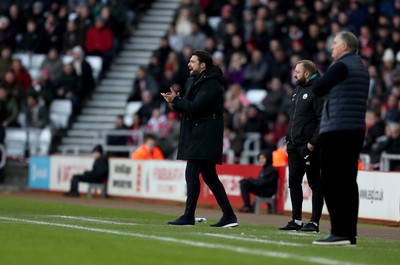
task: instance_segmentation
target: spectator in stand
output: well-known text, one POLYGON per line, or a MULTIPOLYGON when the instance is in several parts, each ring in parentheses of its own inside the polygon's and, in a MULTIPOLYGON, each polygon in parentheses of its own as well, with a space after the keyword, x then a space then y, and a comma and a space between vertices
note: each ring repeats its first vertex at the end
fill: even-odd
POLYGON ((88 0, 87 3, 87 7, 89 11, 91 17, 95 18, 99 16, 103 5, 100 0, 88 0))
POLYGON ((113 32, 120 43, 122 41, 124 37, 127 33, 126 31, 127 15, 127 7, 125 3, 127 1, 119 0, 112 0, 108 1, 108 6, 110 10, 111 18, 113 21, 114 26, 112 28, 113 32))
POLYGON ((208 21, 208 17, 206 13, 205 12, 201 12, 198 18, 199 27, 200 31, 204 33, 207 37, 212 37, 214 36, 214 32, 213 28, 209 25, 208 21))
MULTIPOLYGON (((382 137, 382 141, 378 142, 372 146, 371 159, 372 163, 372 157, 379 157, 375 160, 380 162, 380 156, 385 153, 390 154, 400 154, 400 124, 396 122, 393 122, 386 125, 385 133, 385 137, 382 137)), ((389 170, 394 171, 400 171, 400 165, 399 161, 391 161, 389 170)), ((374 169, 379 169, 379 163, 375 163, 377 164, 373 164, 374 169)))
POLYGON ((76 46, 83 46, 84 42, 84 40, 80 38, 81 36, 78 31, 77 26, 75 21, 71 20, 67 22, 67 27, 65 32, 63 36, 63 42, 62 49, 64 53, 68 55, 72 54, 72 49, 76 46))
POLYGON ((191 33, 191 22, 192 18, 189 9, 185 8, 182 8, 179 12, 179 14, 176 20, 175 25, 176 33, 183 38, 187 36, 191 33))
POLYGON ((25 29, 26 23, 25 19, 21 13, 21 11, 18 5, 14 3, 9 6, 8 13, 7 15, 10 23, 10 27, 13 29, 16 34, 16 40, 20 39, 21 34, 25 32, 25 29))
POLYGON ((221 18, 214 33, 215 38, 217 43, 217 45, 222 45, 224 44, 227 37, 226 25, 232 22, 232 6, 228 4, 226 4, 222 7, 221 11, 221 15, 220 13, 221 18))
MULTIPOLYGON (((138 113, 134 113, 132 116, 132 124, 130 128, 131 131, 134 132, 139 132, 143 130, 144 128, 139 114, 138 113)), ((128 139, 128 145, 133 145, 138 146, 140 141, 140 137, 136 134, 132 134, 128 139)))
POLYGON ((40 1, 35 1, 32 6, 32 12, 31 16, 36 22, 36 23, 39 27, 43 27, 44 21, 44 14, 45 12, 43 3, 40 1))
POLYGON ((206 36, 202 31, 201 33, 199 26, 197 22, 191 22, 191 33, 184 37, 183 42, 183 44, 189 46, 194 50, 203 50, 205 46, 206 36))
POLYGON ((280 140, 284 137, 285 137, 288 125, 289 119, 289 118, 286 112, 280 112, 277 117, 276 121, 272 124, 272 126, 264 137, 266 144, 267 147, 272 147, 270 148, 274 149, 279 146, 278 145, 279 140, 280 140))
POLYGON ((155 136, 151 134, 147 134, 144 138, 144 143, 139 147, 132 153, 131 158, 134 160, 139 160, 152 159, 163 160, 164 156, 160 148, 156 146, 156 138, 155 136))
POLYGON ((157 82, 153 76, 149 73, 148 72, 146 67, 144 66, 139 66, 137 70, 136 77, 133 86, 133 90, 132 92, 129 96, 127 102, 134 101, 138 101, 142 100, 142 94, 144 91, 148 91, 152 94, 152 98, 159 95, 158 94, 159 90, 159 86, 157 82))
POLYGON ((229 112, 227 113, 232 114, 238 111, 241 111, 242 107, 246 107, 249 105, 249 101, 246 96, 240 84, 236 83, 232 83, 234 84, 229 85, 227 92, 225 93, 224 108, 229 112))
POLYGON ((246 91, 252 89, 262 89, 264 85, 265 79, 269 71, 269 68, 267 64, 263 59, 263 55, 261 51, 259 50, 254 50, 251 55, 251 61, 246 65, 244 77, 244 87, 246 91))
POLYGON ((147 125, 147 123, 151 117, 153 109, 158 107, 156 103, 154 102, 153 98, 153 94, 148 90, 143 90, 141 93, 141 97, 142 105, 137 112, 138 116, 139 115, 143 125, 147 125))
POLYGON ((63 68, 63 71, 58 83, 56 91, 56 98, 61 99, 69 99, 73 103, 74 111, 78 111, 80 108, 81 98, 78 97, 82 90, 82 84, 75 72, 74 67, 72 63, 66 63, 63 68))
POLYGON ((44 24, 44 32, 45 32, 44 36, 45 40, 42 45, 46 45, 46 49, 52 47, 56 48, 58 52, 62 52, 62 46, 63 34, 64 34, 63 30, 58 23, 57 18, 54 14, 48 13, 44 24))
POLYGON ((81 91, 78 96, 83 100, 87 98, 93 91, 95 87, 95 82, 93 77, 93 73, 91 65, 86 61, 84 56, 84 52, 81 46, 75 46, 72 50, 73 62, 72 62, 75 72, 79 79, 80 84, 82 87, 81 91))
POLYGON ((87 6, 83 5, 79 5, 81 6, 77 7, 77 12, 78 16, 75 21, 77 25, 77 29, 79 34, 79 39, 85 40, 87 31, 92 25, 93 22, 91 16, 90 17, 90 12, 87 6))
MULTIPOLYGON (((160 45, 158 49, 154 53, 157 57, 159 61, 160 65, 164 66, 167 60, 168 56, 172 50, 168 41, 168 38, 166 37, 162 37, 160 40, 160 45)), ((181 52, 181 50, 180 50, 176 52, 181 52)))
POLYGON ((43 104, 43 105, 39 104, 39 96, 36 94, 32 94, 27 96, 27 106, 25 110, 26 126, 29 128, 35 128, 42 129, 48 125, 49 123, 49 115, 47 107, 43 104))
POLYGON ((179 117, 177 113, 173 111, 169 111, 171 112, 168 112, 167 117, 166 126, 162 127, 160 132, 159 133, 159 138, 160 148, 166 159, 167 158, 171 158, 171 159, 175 158, 179 141, 180 128, 180 124, 179 117))
POLYGON ((243 207, 239 209, 239 212, 248 213, 254 213, 254 210, 251 204, 250 199, 250 194, 262 197, 270 197, 274 195, 277 191, 278 185, 278 173, 272 165, 272 150, 262 150, 258 155, 258 164, 262 166, 262 168, 259 174, 257 179, 251 178, 245 178, 239 181, 240 185, 241 195, 244 203, 243 207))
POLYGON ((397 98, 392 93, 390 96, 389 94, 387 101, 387 105, 385 109, 384 108, 384 113, 383 118, 387 123, 392 122, 399 122, 400 120, 399 102, 397 98))
POLYGON ((381 118, 381 113, 380 109, 369 109, 366 113, 365 121, 366 123, 366 134, 363 149, 363 153, 367 153, 370 154, 371 160, 371 164, 373 165, 379 162, 380 157, 374 153, 374 145, 383 140, 385 135, 385 122, 381 118))
MULTIPOLYGON (((107 137, 107 145, 114 146, 123 147, 121 146, 126 146, 128 142, 128 135, 118 135, 108 134, 107 137)), ((116 117, 114 131, 118 132, 119 131, 128 131, 129 129, 124 123, 124 118, 121 114, 116 117)), ((109 157, 113 156, 122 157, 129 157, 129 153, 128 152, 116 151, 107 152, 109 157)))
POLYGON ((42 63, 40 67, 41 70, 45 70, 49 72, 51 82, 56 83, 58 82, 62 75, 63 69, 63 62, 58 53, 57 49, 53 48, 51 48, 48 52, 46 57, 42 63))
POLYGON ((269 42, 269 35, 266 29, 265 20, 260 18, 256 18, 253 32, 250 38, 259 50, 260 50, 264 53, 268 47, 268 46, 265 44, 269 42))
POLYGON ((10 26, 10 22, 8 18, 4 16, 1 16, 0 19, 0 47, 4 46, 5 45, 11 47, 11 48, 15 48, 15 41, 16 33, 10 26))
POLYGON ((96 145, 92 151, 92 156, 94 160, 94 163, 91 171, 86 171, 82 174, 73 175, 71 182, 71 186, 70 191, 64 194, 65 196, 70 197, 79 197, 80 195, 78 187, 79 182, 96 183, 102 183, 108 180, 108 176, 109 166, 108 159, 103 153, 103 149, 101 145, 96 145))
POLYGON ((2 78, 9 69, 11 69, 12 64, 12 60, 11 55, 12 57, 12 51, 10 47, 6 46, 5 45, 2 49, 1 47, 0 65, 0 79, 2 79, 2 78))
POLYGON ((251 104, 247 109, 246 114, 246 123, 244 124, 244 128, 245 132, 249 132, 260 133, 261 135, 265 134, 268 129, 268 121, 266 117, 266 114, 255 105, 251 104))
POLYGON ((9 127, 18 127, 18 125, 17 121, 19 112, 18 105, 18 104, 14 97, 8 95, 7 90, 2 86, 0 86, 0 139, 2 136, 4 141, 5 132, 4 130, 9 127))
POLYGON ((2 86, 6 89, 9 96, 15 98, 16 101, 17 99, 18 104, 22 104, 20 103, 25 99, 23 98, 22 97, 22 87, 20 83, 16 80, 15 74, 13 70, 8 70, 5 74, 2 81, 2 86))
POLYGON ((168 29, 166 38, 168 39, 169 45, 171 48, 173 50, 177 52, 181 52, 183 48, 183 38, 181 35, 177 34, 175 25, 173 24, 171 24, 168 29))
POLYGON ((53 94, 54 88, 49 81, 45 78, 45 74, 41 73, 33 77, 32 85, 30 89, 28 91, 28 95, 33 94, 37 94, 39 97, 39 102, 45 104, 48 109, 52 100, 54 96, 53 94))
POLYGON ((48 52, 44 49, 46 49, 45 45, 42 45, 44 40, 44 35, 41 28, 38 28, 38 26, 36 20, 32 19, 28 19, 26 23, 26 33, 23 34, 20 42, 18 46, 18 50, 24 53, 32 54, 33 53, 43 53, 48 52))
POLYGON ((228 85, 231 84, 236 83, 242 85, 243 85, 244 81, 246 58, 243 54, 239 52, 234 52, 230 58, 230 60, 229 65, 225 72, 225 77, 227 80, 228 85))
POLYGON ((151 117, 148 121, 146 127, 146 131, 155 135, 159 135, 161 133, 159 132, 165 131, 165 129, 167 126, 167 119, 166 115, 162 114, 159 108, 155 108, 152 110, 152 114, 151 117))
POLYGON ((153 54, 150 58, 150 60, 148 68, 148 73, 152 75, 159 84, 163 75, 163 65, 161 65, 157 56, 155 55, 157 54, 153 54))
POLYGON ((272 77, 269 83, 267 83, 267 91, 268 91, 267 95, 263 100, 262 98, 262 103, 265 109, 266 114, 268 115, 268 119, 272 121, 276 121, 278 113, 284 110, 282 108, 284 101, 285 103, 286 94, 281 80, 277 77, 272 77))
POLYGON ((12 69, 14 72, 16 81, 21 85, 21 97, 25 97, 26 96, 28 91, 32 84, 32 80, 30 75, 26 69, 22 64, 21 60, 19 59, 13 59, 12 64, 12 69))
POLYGON ((94 55, 101 56, 103 60, 103 64, 102 71, 103 72, 107 70, 111 62, 113 55, 113 34, 111 30, 107 27, 106 27, 104 19, 98 16, 95 21, 95 25, 89 28, 86 33, 85 45, 85 49, 88 55, 94 55))
POLYGON ((291 71, 290 64, 287 59, 287 57, 283 49, 277 49, 273 54, 274 59, 272 64, 273 66, 270 70, 269 72, 270 76, 274 76, 279 77, 282 81, 290 79, 290 75, 291 71))

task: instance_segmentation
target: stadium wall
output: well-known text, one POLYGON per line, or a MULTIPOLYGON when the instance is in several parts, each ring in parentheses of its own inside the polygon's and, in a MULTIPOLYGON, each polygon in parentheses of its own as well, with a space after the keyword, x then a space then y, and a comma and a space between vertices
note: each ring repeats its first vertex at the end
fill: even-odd
MULTIPOLYGON (((107 186, 107 195, 114 197, 135 198, 181 202, 185 202, 186 197, 185 168, 186 163, 182 161, 160 160, 148 160, 136 161, 125 158, 109 158, 110 165, 109 180, 107 186)), ((398 189, 400 185, 400 173, 384 172, 360 171, 358 178, 360 197, 359 217, 371 220, 395 222, 400 223, 400 193, 398 189)), ((31 157, 29 168, 29 189, 59 192, 69 191, 71 177, 90 169, 94 160, 90 157, 64 156, 56 155, 49 157, 31 157)), ((217 171, 233 206, 238 207, 243 204, 240 194, 239 180, 246 177, 257 177, 261 166, 253 165, 239 165, 225 164, 217 166, 217 171)), ((280 178, 277 199, 277 212, 291 211, 290 195, 287 188, 287 169, 278 167, 280 178)), ((216 202, 211 192, 201 180, 201 189, 199 204, 210 206, 216 206, 216 202)), ((306 178, 303 179, 303 212, 311 214, 311 197, 312 193, 308 186, 306 178)), ((80 183, 79 192, 86 193, 87 189, 87 183, 80 183)), ((324 205, 323 213, 328 214, 324 205)), ((338 190, 338 196, 340 196, 340 190, 338 190)))

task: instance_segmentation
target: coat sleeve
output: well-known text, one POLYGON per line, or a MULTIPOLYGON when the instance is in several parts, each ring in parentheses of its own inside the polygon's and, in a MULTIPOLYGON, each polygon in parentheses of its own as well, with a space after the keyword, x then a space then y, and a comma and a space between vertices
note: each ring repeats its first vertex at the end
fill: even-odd
POLYGON ((221 94, 222 90, 222 86, 218 81, 214 80, 207 81, 201 86, 193 99, 189 99, 186 97, 180 98, 182 97, 175 97, 173 103, 176 109, 188 113, 194 114, 199 113, 205 109, 221 94))
POLYGON ((108 162, 107 158, 103 157, 101 157, 94 162, 92 170, 90 173, 91 176, 96 179, 101 179, 103 180, 108 178, 108 162))
POLYGON ((348 70, 346 66, 343 62, 337 62, 330 66, 324 75, 320 78, 314 82, 313 88, 313 92, 319 97, 324 97, 329 93, 331 89, 346 78, 348 74, 348 70))

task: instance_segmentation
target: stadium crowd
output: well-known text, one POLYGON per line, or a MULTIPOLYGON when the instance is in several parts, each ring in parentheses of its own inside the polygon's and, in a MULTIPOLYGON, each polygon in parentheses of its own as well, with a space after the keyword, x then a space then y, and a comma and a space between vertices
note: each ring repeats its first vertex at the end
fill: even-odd
MULTIPOLYGON (((262 135, 262 147, 278 148, 280 139, 285 136, 292 90, 295 84, 293 76, 293 66, 299 59, 309 59, 315 62, 321 74, 331 64, 330 49, 334 35, 341 30, 353 31, 360 39, 361 48, 359 52, 368 68, 370 76, 369 109, 366 117, 367 131, 363 153, 371 155, 371 168, 378 169, 381 152, 400 154, 400 0, 353 0, 341 1, 319 0, 223 0, 219 1, 201 0, 181 0, 181 4, 165 36, 161 38, 159 48, 155 50, 148 65, 139 68, 128 101, 142 101, 142 107, 134 115, 131 130, 144 130, 158 135, 159 144, 166 157, 173 157, 179 130, 179 117, 163 103, 160 92, 167 92, 172 87, 184 93, 188 72, 187 63, 193 50, 201 49, 211 53, 215 63, 223 69, 225 76, 225 118, 224 150, 232 149, 237 159, 241 154, 246 134, 254 132, 262 135), (250 95, 255 91, 265 91, 264 96, 255 101, 250 95)), ((118 51, 129 32, 132 16, 125 12, 127 6, 133 12, 142 1, 95 0, 81 1, 66 1, 7 1, 13 4, 2 5, 0 21, 0 44, 1 48, 0 69, 1 82, 0 100, 7 110, 6 118, 2 117, 3 126, 17 125, 18 112, 25 106, 29 95, 45 108, 53 98, 71 98, 77 111, 93 89, 89 67, 74 62, 64 64, 59 56, 74 54, 81 62, 83 53, 103 56, 104 70, 110 65, 113 55, 118 51), (11 59, 14 52, 47 54, 39 76, 31 77, 17 59, 11 59)), ((127 128, 118 116, 116 128, 127 128)), ((38 120, 37 110, 33 118, 38 120)), ((135 139, 127 139, 129 145, 135 139)), ((394 164, 392 169, 399 168, 394 164)))

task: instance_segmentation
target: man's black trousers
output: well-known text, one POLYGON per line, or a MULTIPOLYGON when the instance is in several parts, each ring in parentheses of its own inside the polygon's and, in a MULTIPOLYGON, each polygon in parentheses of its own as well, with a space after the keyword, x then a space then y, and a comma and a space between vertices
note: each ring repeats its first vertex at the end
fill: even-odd
POLYGON ((330 216, 331 224, 331 233, 338 236, 353 237, 357 236, 357 225, 359 201, 359 195, 357 182, 358 162, 364 139, 365 131, 335 131, 321 134, 321 169, 322 189, 328 211, 330 216))
POLYGON ((198 199, 200 194, 200 183, 199 174, 201 173, 204 181, 208 186, 212 192, 216 199, 221 209, 222 209, 223 215, 227 217, 234 216, 234 213, 231 206, 229 201, 225 190, 217 175, 216 170, 216 165, 213 161, 199 160, 188 160, 186 167, 185 175, 187 187, 187 194, 186 207, 184 215, 188 218, 194 218, 198 199))
POLYGON ((318 147, 313 152, 309 151, 306 145, 296 146, 288 143, 287 147, 289 168, 289 185, 292 207, 292 220, 302 220, 302 209, 303 197, 302 182, 305 172, 307 177, 308 183, 312 191, 312 211, 311 222, 319 223, 322 211, 323 203, 323 198, 321 186, 320 169, 320 155, 318 147))

